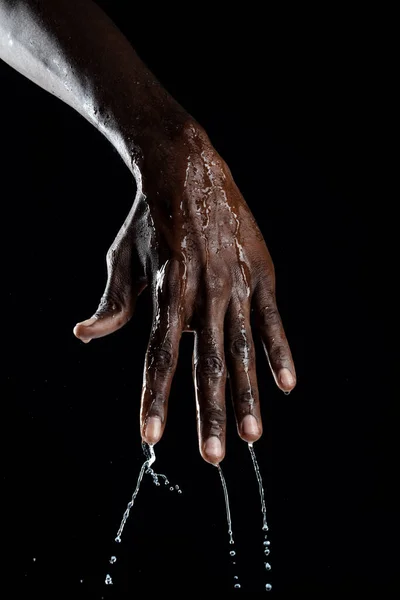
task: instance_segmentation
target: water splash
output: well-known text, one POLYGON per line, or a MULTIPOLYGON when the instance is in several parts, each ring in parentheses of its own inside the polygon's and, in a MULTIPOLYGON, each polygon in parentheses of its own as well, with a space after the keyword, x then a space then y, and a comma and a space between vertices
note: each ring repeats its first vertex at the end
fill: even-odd
MULTIPOLYGON (((135 489, 124 513, 114 542, 120 543, 124 529, 132 508, 138 495, 144 474, 151 476, 154 484, 160 487, 160 479, 164 480, 164 485, 168 486, 170 483, 166 475, 155 472, 152 467, 156 459, 155 453, 153 445, 142 443, 142 449, 146 459, 142 465, 138 477, 135 489)), ((107 573, 105 581, 105 585, 112 585, 113 583, 111 576, 107 573)), ((176 491, 182 495, 182 491, 178 485, 169 487, 171 491, 176 491)), ((113 555, 109 560, 110 564, 115 564, 117 560, 117 557, 113 555)))
MULTIPOLYGON (((155 462, 156 458, 153 445, 143 443, 142 448, 146 458, 139 473, 136 486, 131 499, 127 506, 115 539, 117 543, 121 543, 121 536, 127 521, 130 513, 140 489, 140 487, 144 474, 147 474, 151 476, 155 485, 160 486, 159 478, 163 479, 166 486, 171 484, 165 474, 156 473, 151 466, 155 462)), ((175 487, 171 486, 170 491, 178 491, 181 495, 182 491, 177 484, 175 487)))
POLYGON ((151 445, 148 446, 148 452, 145 444, 143 444, 142 447, 145 453, 148 457, 143 464, 140 470, 136 486, 131 499, 127 506, 125 511, 119 528, 115 540, 117 543, 121 543, 121 536, 137 496, 139 492, 144 473, 149 469, 156 459, 153 446, 151 445))

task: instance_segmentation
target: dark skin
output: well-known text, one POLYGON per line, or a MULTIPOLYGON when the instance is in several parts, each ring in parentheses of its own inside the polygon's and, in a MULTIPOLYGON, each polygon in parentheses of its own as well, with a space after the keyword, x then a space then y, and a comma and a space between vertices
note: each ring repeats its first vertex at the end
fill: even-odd
POLYGON ((178 359, 180 338, 183 332, 194 332, 193 374, 197 408, 200 452, 206 461, 217 465, 224 457, 226 429, 225 389, 228 373, 239 435, 247 442, 254 442, 263 434, 250 316, 253 312, 256 331, 261 337, 275 381, 282 391, 290 392, 296 384, 295 368, 276 304, 274 267, 263 237, 248 206, 236 185, 228 166, 215 149, 203 128, 172 98, 143 64, 127 40, 98 6, 89 0, 0 0, 0 57, 24 75, 74 108, 110 140, 135 178, 138 190, 131 211, 107 254, 108 281, 98 309, 92 317, 74 326, 74 334, 84 342, 108 335, 124 326, 133 315, 137 296, 149 285, 153 299, 153 323, 146 355, 141 407, 141 434, 144 441, 154 445, 159 441, 165 428, 169 394, 178 359))

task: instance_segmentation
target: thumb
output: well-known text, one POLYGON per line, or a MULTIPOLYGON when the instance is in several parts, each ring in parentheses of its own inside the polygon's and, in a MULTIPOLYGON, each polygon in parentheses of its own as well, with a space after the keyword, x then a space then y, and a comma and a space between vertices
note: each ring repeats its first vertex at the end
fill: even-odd
POLYGON ((147 284, 143 274, 137 272, 132 274, 132 250, 128 247, 123 248, 121 244, 118 248, 112 247, 107 254, 107 264, 108 278, 106 288, 96 311, 92 317, 76 324, 73 330, 74 335, 86 344, 93 339, 108 335, 123 327, 130 319, 133 313, 137 298, 143 290, 147 284))

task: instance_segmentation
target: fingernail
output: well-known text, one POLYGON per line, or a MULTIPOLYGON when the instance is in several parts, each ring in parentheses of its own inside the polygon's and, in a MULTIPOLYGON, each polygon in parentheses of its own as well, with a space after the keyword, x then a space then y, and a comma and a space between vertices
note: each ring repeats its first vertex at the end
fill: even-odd
POLYGON ((256 419, 253 415, 246 415, 243 419, 241 423, 241 430, 243 435, 254 436, 258 436, 260 433, 260 431, 258 423, 256 419))
POLYGON ((145 437, 147 442, 152 444, 158 442, 161 434, 161 419, 158 417, 150 417, 147 421, 145 431, 145 437))
POLYGON ((287 368, 284 368, 280 370, 279 374, 278 379, 283 388, 289 388, 293 387, 295 383, 295 379, 292 374, 287 368))
POLYGON ((85 327, 88 327, 94 324, 98 319, 96 316, 94 316, 78 324, 85 327))
POLYGON ((207 456, 212 462, 216 461, 220 459, 222 455, 222 446, 220 441, 218 437, 212 435, 206 442, 204 446, 204 452, 207 456))

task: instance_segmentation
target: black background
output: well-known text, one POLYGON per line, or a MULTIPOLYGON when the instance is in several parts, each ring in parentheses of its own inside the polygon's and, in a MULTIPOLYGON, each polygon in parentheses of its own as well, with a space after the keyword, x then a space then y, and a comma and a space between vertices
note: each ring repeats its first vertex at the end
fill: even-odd
MULTIPOLYGON (((121 3, 101 2, 167 89, 205 127, 217 149, 227 161, 264 234, 276 266, 278 302, 297 367, 298 387, 288 398, 275 388, 258 340, 259 381, 266 434, 255 446, 265 483, 271 534, 271 578, 264 575, 258 491, 246 445, 237 437, 230 409, 227 457, 223 464, 230 494, 242 591, 262 592, 268 578, 276 593, 291 597, 294 592, 394 591, 398 588, 396 540, 398 505, 395 491, 398 468, 394 297, 390 282, 397 277, 394 256, 396 195, 384 187, 394 155, 387 152, 391 137, 390 92, 387 72, 390 36, 377 23, 315 15, 262 16, 249 6, 237 13, 233 8, 220 19, 208 5, 190 13, 143 11, 129 16, 121 3)), ((111 145, 79 115, 1 62, 1 192, 3 212, 3 348, 6 359, 3 434, 4 550, 17 573, 8 579, 17 588, 60 596, 67 590, 75 597, 133 597, 135 591, 202 592, 233 591, 223 498, 217 471, 202 461, 197 446, 191 366, 192 336, 183 336, 179 364, 172 389, 168 425, 157 452, 155 468, 183 489, 183 495, 156 488, 146 477, 112 569, 106 561, 115 550, 113 540, 143 461, 139 432, 139 406, 143 363, 151 319, 150 296, 142 294, 133 320, 115 335, 84 345, 72 336, 73 325, 93 314, 105 284, 105 255, 130 207, 135 192, 132 177, 111 145), (112 571, 115 586, 104 587, 105 574, 112 571)))

